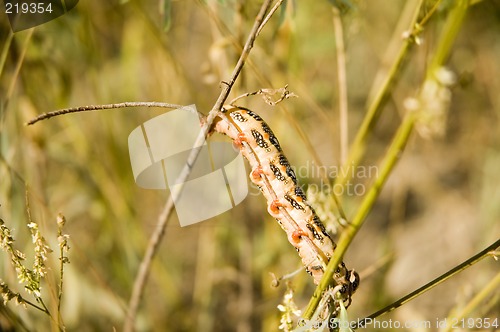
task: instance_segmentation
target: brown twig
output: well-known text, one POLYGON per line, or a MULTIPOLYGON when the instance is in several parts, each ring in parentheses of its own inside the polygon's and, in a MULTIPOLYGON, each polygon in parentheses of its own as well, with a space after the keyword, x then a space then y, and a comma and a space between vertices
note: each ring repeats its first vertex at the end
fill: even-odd
MULTIPOLYGON (((174 202, 179 196, 183 187, 179 185, 179 190, 173 191, 160 215, 158 224, 150 239, 146 252, 140 265, 138 274, 135 280, 132 293, 128 307, 126 320, 124 326, 124 332, 133 332, 135 319, 149 274, 151 263, 157 252, 165 231, 166 225, 174 206, 174 202)), ((197 138, 194 146, 199 146, 205 139, 211 125, 218 112, 227 98, 248 57, 248 56, 263 23, 264 17, 270 6, 272 0, 266 0, 263 4, 261 8, 238 61, 228 82, 224 82, 222 90, 214 106, 208 115, 205 123, 197 138)), ((178 183, 184 183, 190 172, 190 167, 197 159, 199 149, 193 149, 190 154, 187 160, 186 165, 180 175, 178 183)))
POLYGON ((333 17, 333 21, 336 44, 337 56, 338 86, 339 92, 339 112, 340 134, 340 164, 344 165, 347 160, 348 146, 348 113, 347 90, 346 59, 343 32, 342 22, 338 8, 332 5, 333 17))
POLYGON ((262 23, 257 31, 257 35, 259 35, 261 31, 264 26, 270 19, 277 10, 280 7, 284 0, 278 0, 276 3, 266 16, 262 22, 262 23))
POLYGON ((172 108, 181 108, 185 106, 173 104, 158 102, 122 102, 124 103, 119 103, 99 105, 91 105, 72 108, 63 109, 50 112, 42 114, 28 121, 25 125, 32 125, 40 121, 61 115, 73 113, 94 111, 99 110, 113 109, 131 107, 149 107, 172 108))

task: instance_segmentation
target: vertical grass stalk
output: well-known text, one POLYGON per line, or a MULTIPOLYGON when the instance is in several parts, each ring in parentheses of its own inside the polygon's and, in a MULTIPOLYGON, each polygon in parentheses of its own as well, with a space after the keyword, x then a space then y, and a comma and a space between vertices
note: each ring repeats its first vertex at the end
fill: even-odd
POLYGON ((338 185, 344 185, 349 180, 350 174, 349 169, 358 165, 364 153, 365 149, 366 141, 371 131, 380 115, 383 106, 386 99, 389 95, 392 87, 398 79, 404 61, 408 55, 412 45, 415 43, 415 36, 419 31, 414 30, 417 24, 417 20, 425 1, 420 0, 416 8, 408 30, 411 31, 410 37, 405 38, 404 42, 400 49, 398 54, 374 98, 370 105, 352 144, 347 158, 343 163, 342 170, 336 178, 334 188, 338 185))

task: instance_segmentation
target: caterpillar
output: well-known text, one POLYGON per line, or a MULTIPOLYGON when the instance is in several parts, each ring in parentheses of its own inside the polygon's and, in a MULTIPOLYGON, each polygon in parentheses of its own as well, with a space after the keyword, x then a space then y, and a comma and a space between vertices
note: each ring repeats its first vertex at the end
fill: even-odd
MULTIPOLYGON (((232 105, 224 105, 214 120, 213 130, 226 135, 232 139, 235 146, 240 149, 243 155, 251 165, 250 179, 260 190, 267 201, 267 209, 269 214, 276 219, 287 235, 288 240, 296 249, 306 270, 314 279, 314 283, 318 284, 324 273, 327 264, 332 256, 336 246, 313 208, 309 205, 305 194, 297 182, 296 176, 290 164, 284 154, 277 138, 267 123, 256 113, 248 109, 232 105)), ((353 270, 348 270, 342 261, 335 272, 334 277, 335 284, 339 285, 342 301, 349 305, 351 301, 351 296, 360 284, 359 275, 353 270)))

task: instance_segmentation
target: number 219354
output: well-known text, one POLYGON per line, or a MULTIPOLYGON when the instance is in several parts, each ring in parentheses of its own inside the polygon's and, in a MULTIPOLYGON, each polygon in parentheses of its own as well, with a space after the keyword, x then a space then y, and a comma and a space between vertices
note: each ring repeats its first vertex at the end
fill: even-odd
POLYGON ((52 13, 53 11, 51 3, 37 2, 30 2, 12 3, 6 2, 5 4, 6 14, 18 14, 20 13, 25 14, 29 13, 31 14, 35 14, 52 13))
POLYGON ((452 319, 451 324, 453 329, 458 328, 466 328, 470 329, 472 328, 477 329, 486 329, 493 328, 497 329, 499 326, 498 318, 491 319, 489 318, 464 318, 460 319, 452 319))

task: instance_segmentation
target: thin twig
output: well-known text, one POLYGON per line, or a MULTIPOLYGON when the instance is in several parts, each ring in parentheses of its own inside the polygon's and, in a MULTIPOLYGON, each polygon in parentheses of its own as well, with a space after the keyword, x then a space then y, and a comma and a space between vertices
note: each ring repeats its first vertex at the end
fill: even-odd
MULTIPOLYGON (((498 297, 498 289, 500 289, 500 271, 479 293, 470 300, 468 304, 457 313, 452 316, 447 318, 447 322, 455 322, 460 321, 466 317, 470 317, 470 313, 475 309, 488 297, 496 293, 498 297)), ((448 332, 454 330, 453 324, 448 324, 443 332, 448 332)))
MULTIPOLYGON (((308 137, 300 126, 283 104, 279 104, 278 107, 282 113, 286 116, 287 120, 292 126, 299 136, 301 141, 305 144, 307 152, 308 150, 314 162, 320 169, 324 166, 319 155, 308 137)), ((223 31, 225 36, 229 36, 228 38, 237 52, 241 52, 241 48, 237 42, 237 38, 233 36, 233 31, 219 18, 211 11, 207 10, 207 14, 214 20, 219 28, 223 31)), ((250 58, 247 63, 247 65, 254 73, 261 86, 272 86, 272 83, 263 75, 258 70, 250 58)), ((334 195, 332 195, 335 205, 337 208, 340 219, 346 220, 346 217, 334 190, 334 195)), ((319 172, 323 182, 329 184, 329 180, 324 172, 319 172)), ((330 123, 326 117, 325 122, 330 123)), ((320 112, 321 116, 325 114, 320 112)))
POLYGON ((243 98, 257 95, 261 95, 264 100, 268 105, 275 106, 284 100, 293 97, 299 97, 292 92, 288 91, 288 85, 286 85, 282 88, 276 89, 265 88, 267 89, 260 89, 256 91, 243 94, 233 99, 228 103, 231 105, 235 105, 235 102, 243 98), (277 97, 274 95, 278 95, 277 97))
MULTIPOLYGON (((134 322, 149 274, 152 260, 156 254, 164 234, 168 219, 174 207, 174 203, 178 198, 181 192, 183 186, 181 185, 178 190, 172 192, 162 212, 159 217, 158 225, 151 237, 145 254, 139 268, 138 274, 135 280, 131 297, 129 302, 126 320, 124 327, 124 332, 130 332, 134 330, 134 322)), ((224 83, 222 90, 214 106, 207 116, 207 120, 198 136, 194 146, 199 146, 205 139, 211 125, 218 112, 221 108, 243 67, 257 36, 265 15, 271 5, 271 0, 266 0, 263 4, 257 17, 237 63, 233 71, 230 81, 224 83)), ((190 167, 196 160, 198 155, 199 149, 193 149, 190 154, 187 160, 186 165, 179 176, 179 180, 175 183, 184 183, 190 172, 190 167)))
POLYGON ((99 105, 91 105, 72 108, 63 109, 50 112, 42 114, 28 121, 25 125, 32 125, 40 121, 61 115, 73 113, 95 111, 99 110, 114 109, 130 107, 149 107, 172 108, 180 108, 185 107, 181 105, 159 102, 122 102, 124 103, 119 103, 99 105))
POLYGON ((277 2, 269 12, 264 19, 262 23, 257 32, 257 35, 259 35, 262 29, 265 25, 270 19, 276 11, 281 5, 284 0, 278 0, 277 2))
POLYGON ((355 329, 364 327, 366 323, 373 319, 389 312, 401 306, 445 281, 455 275, 478 262, 484 258, 490 255, 490 251, 500 247, 500 240, 498 240, 483 250, 452 269, 433 280, 409 294, 391 304, 361 320, 352 328, 355 329))
POLYGON ((65 256, 65 251, 69 249, 68 240, 67 236, 63 232, 63 228, 66 222, 65 216, 59 213, 56 220, 58 229, 57 233, 57 237, 59 245, 59 280, 57 300, 57 319, 58 325, 60 329, 65 330, 62 316, 61 311, 62 298, 63 294, 64 284, 64 264, 69 263, 69 260, 67 256, 65 256))
POLYGON ((438 0, 431 9, 419 23, 417 28, 419 28, 421 26, 426 24, 427 22, 436 11, 440 4, 441 4, 442 0, 438 0))

